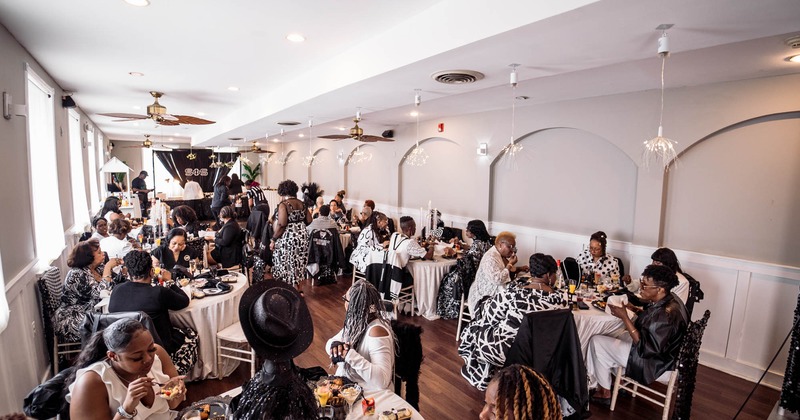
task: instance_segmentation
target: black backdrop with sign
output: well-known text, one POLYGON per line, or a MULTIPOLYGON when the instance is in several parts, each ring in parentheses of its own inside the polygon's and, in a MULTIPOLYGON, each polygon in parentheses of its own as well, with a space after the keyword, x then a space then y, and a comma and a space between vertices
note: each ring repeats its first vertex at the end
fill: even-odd
POLYGON ((190 153, 190 149, 178 149, 169 151, 154 151, 155 155, 168 171, 173 178, 179 180, 182 188, 188 179, 192 179, 200 184, 204 192, 212 192, 214 188, 214 184, 221 178, 229 173, 230 169, 226 167, 216 168, 210 168, 209 166, 212 162, 211 155, 214 155, 216 161, 228 162, 234 162, 238 156, 238 153, 214 153, 210 150, 192 150, 191 153, 197 155, 196 159, 190 161, 187 157, 190 153))

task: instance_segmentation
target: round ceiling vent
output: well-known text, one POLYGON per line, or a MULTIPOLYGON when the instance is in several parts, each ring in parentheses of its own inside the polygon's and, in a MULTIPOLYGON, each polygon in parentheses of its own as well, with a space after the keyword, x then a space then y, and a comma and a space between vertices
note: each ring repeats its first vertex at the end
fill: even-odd
POLYGON ((799 48, 800 48, 800 35, 798 35, 789 38, 785 40, 786 45, 794 49, 799 48))
POLYGON ((484 78, 484 74, 476 71, 466 70, 450 70, 434 73, 431 77, 439 83, 450 84, 464 84, 473 83, 484 78))
POLYGON ((299 125, 302 123, 295 121, 282 121, 277 123, 278 125, 287 126, 294 126, 299 125))

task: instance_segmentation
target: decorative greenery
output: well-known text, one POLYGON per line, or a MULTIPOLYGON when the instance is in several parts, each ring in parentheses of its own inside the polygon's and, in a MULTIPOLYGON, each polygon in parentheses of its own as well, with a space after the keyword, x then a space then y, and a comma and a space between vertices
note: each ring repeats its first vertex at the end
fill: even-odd
POLYGON ((254 167, 252 167, 246 163, 242 163, 242 167, 244 168, 245 172, 242 176, 245 180, 251 180, 255 181, 257 177, 261 174, 261 163, 259 163, 254 167))
POLYGON ((112 173, 112 176, 117 183, 123 184, 125 180, 125 173, 112 173))

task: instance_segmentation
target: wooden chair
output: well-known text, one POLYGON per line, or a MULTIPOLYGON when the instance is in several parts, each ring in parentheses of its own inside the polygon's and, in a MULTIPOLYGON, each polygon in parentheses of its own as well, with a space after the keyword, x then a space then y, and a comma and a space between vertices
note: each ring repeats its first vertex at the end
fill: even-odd
POLYGON ((688 418, 691 411, 692 397, 694 389, 699 353, 703 334, 710 316, 710 311, 706 310, 702 318, 689 324, 682 343, 676 363, 676 368, 670 373, 666 391, 662 393, 650 387, 640 384, 624 375, 622 366, 617 368, 616 377, 613 388, 610 410, 614 411, 620 388, 628 391, 634 398, 638 396, 663 407, 662 418, 664 420, 668 418, 674 390, 677 382, 678 390, 676 408, 672 418, 688 418))
POLYGON ((456 334, 455 338, 457 342, 460 340, 460 336, 462 329, 462 322, 465 328, 471 320, 471 316, 468 305, 464 298, 464 295, 462 294, 460 302, 460 307, 457 326, 456 334))
POLYGON ((217 362, 219 374, 219 380, 223 379, 223 372, 222 359, 226 358, 251 363, 250 373, 252 378, 256 374, 257 358, 256 353, 249 345, 243 331, 241 324, 237 322, 216 333, 217 345, 217 362), (223 346, 223 342, 232 343, 242 347, 223 346))

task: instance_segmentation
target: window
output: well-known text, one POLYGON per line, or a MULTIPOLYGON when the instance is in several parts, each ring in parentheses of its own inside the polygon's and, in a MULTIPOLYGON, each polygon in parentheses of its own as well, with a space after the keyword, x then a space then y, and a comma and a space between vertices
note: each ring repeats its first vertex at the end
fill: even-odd
POLYGON ((28 144, 32 211, 36 257, 38 258, 40 267, 47 265, 62 254, 65 245, 58 186, 52 179, 52 174, 57 166, 55 146, 54 90, 49 86, 28 66, 26 70, 27 81, 28 127, 28 144))
MULTIPOLYGON (((4 277, 1 269, 0 271, 0 290, 3 293, 0 293, 0 334, 4 331, 7 326, 9 318, 9 309, 5 292, 4 277)), ((0 267, 2 267, 2 258, 0 258, 0 267)))
POLYGON ((89 210, 87 206, 82 143, 80 132, 80 124, 79 115, 73 110, 68 110, 70 158, 70 168, 72 191, 74 222, 73 228, 77 232, 82 232, 90 222, 89 214, 89 210))
POLYGON ((88 174, 90 188, 90 209, 92 213, 98 212, 102 205, 99 197, 97 180, 98 178, 98 169, 96 157, 94 131, 88 121, 83 124, 83 128, 88 128, 85 132, 87 148, 88 174))

